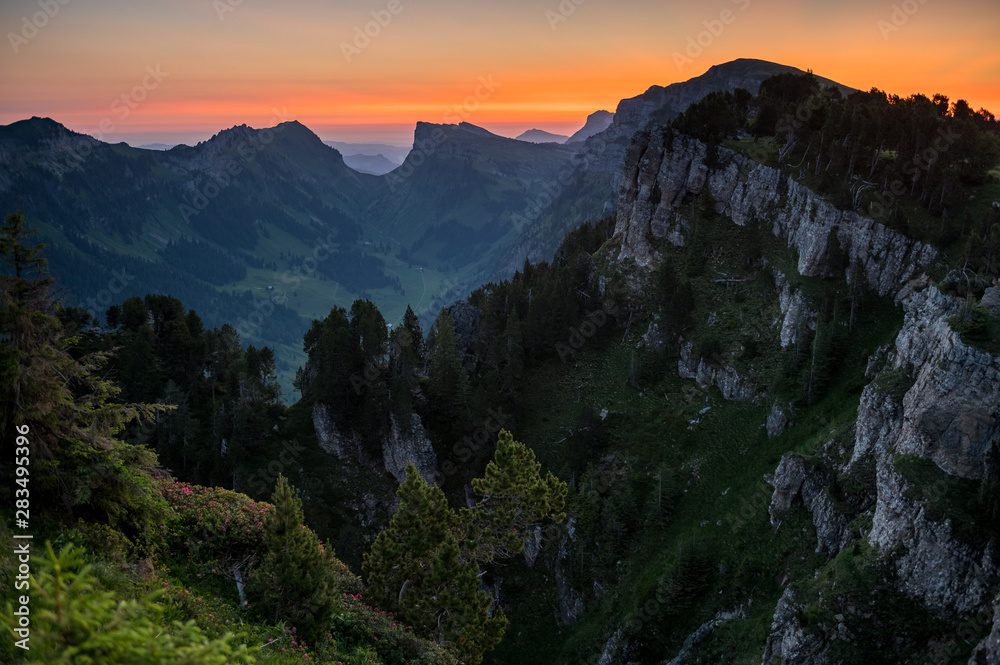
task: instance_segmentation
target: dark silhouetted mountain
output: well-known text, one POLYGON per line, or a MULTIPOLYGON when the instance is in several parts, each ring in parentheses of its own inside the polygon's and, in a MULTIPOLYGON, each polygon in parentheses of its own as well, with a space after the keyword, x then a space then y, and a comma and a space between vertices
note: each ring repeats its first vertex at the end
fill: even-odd
MULTIPOLYGON (((762 60, 742 58, 711 67, 706 73, 688 80, 664 86, 653 86, 640 95, 619 102, 611 123, 603 130, 578 143, 567 144, 577 150, 576 169, 571 177, 565 178, 551 205, 537 215, 535 223, 524 226, 524 231, 495 267, 494 278, 501 278, 519 268, 526 258, 536 261, 549 259, 568 231, 585 221, 594 220, 611 212, 616 204, 615 197, 625 150, 634 133, 653 123, 665 123, 675 118, 693 103, 716 91, 731 91, 741 87, 756 95, 762 81, 774 75, 785 73, 807 73, 794 67, 762 60)), ((833 85, 843 93, 850 93, 853 89, 822 77, 817 77, 821 86, 833 85)))
POLYGON ((96 314, 131 295, 169 292, 200 312, 211 326, 234 321, 247 341, 285 346, 283 357, 295 358, 307 320, 324 317, 334 305, 348 306, 357 296, 374 300, 392 323, 409 304, 426 318, 448 299, 491 278, 507 278, 525 259, 548 260, 569 228, 611 213, 626 144, 638 128, 676 116, 685 105, 713 91, 743 87, 754 91, 766 76, 796 69, 757 60, 739 60, 714 67, 702 76, 621 101, 615 116, 601 111, 589 116, 584 134, 611 120, 607 128, 573 144, 533 143, 499 136, 473 124, 443 125, 416 123, 413 148, 332 143, 403 163, 383 176, 360 173, 346 163, 341 153, 298 122, 285 122, 267 130, 238 125, 193 146, 180 145, 164 151, 109 144, 71 131, 51 119, 35 118, 0 127, 0 206, 5 211, 23 210, 30 224, 39 227, 69 303, 87 306, 96 314))
POLYGON ((568 136, 556 134, 538 129, 531 129, 524 132, 515 139, 535 143, 545 143, 549 142, 562 144, 567 142, 568 136))
POLYGON ((584 126, 569 138, 565 143, 571 143, 580 142, 604 130, 610 125, 614 118, 614 114, 605 110, 599 110, 589 115, 584 126))
MULTIPOLYGON (((761 82, 774 75, 785 73, 805 74, 799 68, 757 59, 740 58, 726 63, 712 66, 706 73, 688 80, 664 86, 653 85, 641 95, 621 101, 616 110, 614 123, 626 126, 641 126, 653 121, 665 122, 674 118, 690 106, 712 92, 743 88, 756 95, 761 82)), ((816 76, 821 86, 835 86, 844 94, 850 93, 853 89, 826 78, 816 76)))
POLYGON ((298 347, 308 319, 329 311, 331 302, 321 297, 320 281, 336 282, 357 294, 367 288, 396 288, 396 280, 385 273, 382 261, 370 256, 360 237, 362 209, 378 181, 347 168, 341 156, 298 122, 287 122, 263 131, 244 126, 230 128, 195 146, 178 146, 168 151, 155 151, 108 144, 69 130, 50 119, 33 118, 0 128, 0 208, 7 211, 22 209, 30 224, 39 228, 55 275, 60 278, 66 300, 101 316, 108 305, 136 294, 167 293, 184 299, 212 325, 243 322, 246 341, 298 347), (284 299, 274 300, 268 286, 287 292, 284 299))
POLYGON ((374 224, 401 249, 406 260, 415 264, 443 268, 450 274, 463 273, 485 277, 492 269, 491 262, 529 220, 524 215, 525 210, 540 199, 544 205, 547 191, 554 188, 561 172, 571 172, 572 149, 553 143, 535 144, 499 136, 473 124, 440 125, 418 122, 415 131, 413 148, 400 168, 384 176, 385 189, 374 207, 374 224))

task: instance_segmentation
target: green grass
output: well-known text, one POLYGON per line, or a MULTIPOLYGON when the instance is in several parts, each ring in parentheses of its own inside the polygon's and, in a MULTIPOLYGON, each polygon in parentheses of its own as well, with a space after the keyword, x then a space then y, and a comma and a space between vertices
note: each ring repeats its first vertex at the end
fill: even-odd
MULTIPOLYGON (((620 472, 612 476, 597 523, 580 522, 571 558, 578 557, 568 577, 588 607, 583 619, 570 626, 556 625, 551 570, 540 560, 533 571, 512 563, 504 573, 511 628, 490 662, 595 662, 613 628, 643 625, 636 634, 624 634, 644 650, 639 659, 668 659, 680 649, 683 639, 718 612, 746 608, 746 617, 727 621, 705 639, 697 654, 706 662, 759 663, 776 603, 787 582, 809 578, 826 564, 828 556, 815 553, 816 539, 810 514, 802 507, 791 510, 776 533, 767 514, 773 488, 763 480, 789 450, 812 458, 831 439, 840 442, 848 457, 853 444, 853 430, 868 357, 893 339, 902 324, 902 310, 888 300, 866 295, 859 316, 822 396, 812 404, 796 403, 790 429, 769 440, 763 426, 772 400, 745 403, 727 402, 717 390, 677 377, 677 359, 634 349, 646 322, 633 323, 633 337, 622 344, 614 332, 605 345, 591 339, 570 363, 551 362, 528 373, 522 392, 529 396, 515 435, 535 450, 541 463, 572 484, 591 477, 597 461, 614 452, 620 472), (662 611, 649 612, 656 603, 657 586, 680 545, 695 542, 708 543, 715 572, 710 587, 689 611, 664 623, 662 611), (625 524, 618 544, 600 557, 611 534, 600 522, 625 524), (655 510, 660 480, 667 474, 672 488, 663 511, 655 510), (578 429, 606 409, 599 436, 579 434, 578 429), (628 497, 628 510, 615 512, 615 497, 628 497), (596 598, 592 582, 598 579, 608 591, 596 598)), ((708 259, 701 273, 693 277, 696 305, 685 337, 698 343, 712 336, 719 341, 721 360, 766 389, 785 352, 776 342, 777 292, 753 279, 759 267, 748 263, 745 247, 753 230, 710 219, 707 227, 708 259), (739 348, 756 337, 756 354, 746 359, 739 348), (715 281, 721 274, 751 280, 726 285, 715 281)), ((835 295, 843 281, 798 276, 794 253, 768 232, 759 235, 760 250, 813 305, 835 295)), ((685 249, 656 248, 680 267, 685 249)), ((646 308, 657 305, 648 288, 643 290, 646 308)), ((580 514, 571 489, 570 515, 580 514)), ((693 220, 698 211, 690 205, 684 215, 693 220)))

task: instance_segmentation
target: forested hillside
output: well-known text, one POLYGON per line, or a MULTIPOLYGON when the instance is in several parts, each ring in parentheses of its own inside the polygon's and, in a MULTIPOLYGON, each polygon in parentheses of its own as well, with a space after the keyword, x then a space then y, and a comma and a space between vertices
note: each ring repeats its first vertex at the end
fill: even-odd
MULTIPOLYGON (((332 310, 305 331, 293 399, 282 400, 274 350, 246 344, 232 324, 211 328, 184 301, 168 296, 131 297, 105 310, 102 319, 58 301, 26 221, 12 213, 3 228, 2 415, 6 455, 27 448, 30 483, 4 465, 0 486, 5 511, 30 498, 32 543, 31 652, 3 645, 11 662, 104 662, 597 663, 990 663, 997 658, 998 541, 1000 401, 1000 130, 992 115, 941 95, 898 97, 825 88, 811 75, 784 74, 762 81, 757 96, 742 90, 710 94, 677 117, 634 133, 624 154, 615 212, 569 232, 550 261, 525 264, 511 278, 484 285, 439 311, 426 331, 411 307, 394 325, 366 298, 332 310)), ((211 251, 192 241, 169 250, 194 258, 211 251)), ((13 630, 20 601, 10 592, 5 617, 13 630)), ((240 269, 216 260, 204 279, 240 269)), ((14 589, 16 562, 3 567, 4 589, 14 589)))

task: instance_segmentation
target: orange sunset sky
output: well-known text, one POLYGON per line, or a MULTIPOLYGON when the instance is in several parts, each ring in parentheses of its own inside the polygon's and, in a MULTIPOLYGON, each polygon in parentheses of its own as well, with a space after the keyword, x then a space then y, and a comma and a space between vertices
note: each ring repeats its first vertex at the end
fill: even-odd
POLYGON ((194 143, 235 124, 272 125, 276 110, 309 126, 324 139, 410 144, 415 121, 446 122, 460 118, 510 137, 532 127, 570 134, 596 109, 613 110, 620 99, 637 95, 653 84, 665 85, 701 74, 712 65, 745 56, 797 66, 857 88, 877 87, 901 95, 939 92, 1000 114, 1000 1, 941 0, 805 2, 738 0, 681 3, 628 0, 370 0, 299 0, 279 3, 262 0, 5 0, 0 8, 5 43, 0 46, 0 125, 33 116, 49 116, 74 130, 100 136, 104 141, 194 143), (366 28, 373 37, 357 38, 366 28))

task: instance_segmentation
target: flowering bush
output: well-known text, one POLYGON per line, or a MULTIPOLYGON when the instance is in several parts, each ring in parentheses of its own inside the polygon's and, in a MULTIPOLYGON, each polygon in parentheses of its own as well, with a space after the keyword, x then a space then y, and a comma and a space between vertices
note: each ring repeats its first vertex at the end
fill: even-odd
POLYGON ((162 527, 170 552, 185 552, 192 560, 217 562, 220 566, 242 560, 266 549, 266 518, 271 507, 267 502, 254 501, 242 494, 220 488, 210 488, 172 480, 161 483, 161 492, 173 509, 172 515, 162 527))

